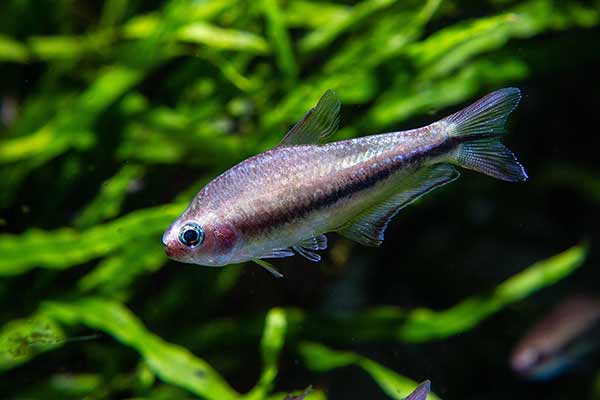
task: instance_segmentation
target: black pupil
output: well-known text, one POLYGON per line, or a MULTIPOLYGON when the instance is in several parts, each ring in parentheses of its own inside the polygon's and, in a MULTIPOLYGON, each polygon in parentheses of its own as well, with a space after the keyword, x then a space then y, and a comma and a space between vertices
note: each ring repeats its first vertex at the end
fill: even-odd
POLYGON ((199 238, 199 233, 194 229, 189 229, 184 232, 183 237, 186 243, 194 245, 198 240, 199 238))

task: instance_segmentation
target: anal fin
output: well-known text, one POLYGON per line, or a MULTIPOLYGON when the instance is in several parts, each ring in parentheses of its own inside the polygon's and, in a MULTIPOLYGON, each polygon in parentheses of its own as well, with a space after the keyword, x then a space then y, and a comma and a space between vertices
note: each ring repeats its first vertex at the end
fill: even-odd
POLYGON ((420 197, 458 178, 460 174, 454 167, 448 164, 439 164, 421 169, 405 179, 399 186, 397 192, 382 202, 364 211, 353 218, 336 231, 342 235, 352 240, 367 246, 380 246, 384 239, 384 233, 390 220, 403 208, 420 197))

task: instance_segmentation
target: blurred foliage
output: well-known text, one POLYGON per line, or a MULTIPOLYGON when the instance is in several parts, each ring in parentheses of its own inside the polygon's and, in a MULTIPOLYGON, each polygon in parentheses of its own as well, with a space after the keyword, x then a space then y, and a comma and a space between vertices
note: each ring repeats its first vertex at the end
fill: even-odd
MULTIPOLYGON (((386 394, 393 399, 401 400, 407 397, 418 385, 418 383, 404 377, 369 359, 350 352, 335 351, 316 343, 305 342, 300 344, 299 350, 308 368, 318 372, 323 372, 332 369, 354 365, 361 368, 372 377, 386 394)), ((440 400, 435 394, 431 393, 426 397, 430 400, 440 400)))
MULTIPOLYGON (((565 278, 584 262, 586 246, 577 246, 523 270, 486 293, 466 299, 443 312, 421 307, 406 311, 395 306, 379 306, 349 314, 323 313, 296 307, 279 307, 247 316, 215 316, 218 302, 234 290, 242 273, 237 266, 214 271, 195 288, 186 282, 189 270, 179 271, 180 281, 152 297, 153 310, 127 306, 160 271, 166 262, 159 236, 203 184, 230 165, 276 144, 286 130, 329 88, 335 88, 346 108, 338 139, 395 128, 402 122, 463 103, 490 89, 529 78, 543 67, 548 74, 561 63, 539 64, 537 54, 542 48, 552 60, 561 57, 563 51, 538 37, 571 29, 592 30, 600 23, 600 4, 596 1, 481 1, 479 15, 468 15, 461 0, 412 1, 372 0, 325 2, 302 0, 140 2, 111 0, 92 6, 88 3, 5 0, 0 7, 0 69, 4 79, 0 102, 0 206, 4 211, 0 220, 0 295, 4 305, 23 293, 23 281, 28 283, 27 301, 1 310, 0 370, 26 369, 30 360, 72 350, 96 361, 92 368, 63 367, 34 378, 37 382, 24 388, 10 387, 16 397, 109 398, 123 395, 157 399, 196 397, 208 399, 282 399, 287 395, 276 384, 280 354, 299 353, 307 369, 317 373, 352 364, 366 371, 390 398, 403 398, 417 383, 354 352, 333 350, 306 339, 348 344, 350 330, 353 342, 430 342, 468 331, 503 308, 565 278), (223 354, 216 364, 226 366, 224 374, 179 344, 170 343, 144 326, 142 319, 155 328, 186 316, 171 313, 173 302, 196 302, 206 310, 196 325, 173 339, 178 341, 193 340, 195 351, 219 344, 252 342, 261 335, 262 367, 235 364, 236 354, 223 354), (222 377, 246 368, 256 372, 257 384, 243 395, 222 377), (76 340, 81 330, 105 333, 116 341, 76 340), (515 40, 525 45, 519 53, 506 49, 515 40)), ((571 185, 598 201, 598 177, 590 172, 561 168, 546 179, 553 185, 571 185)), ((599 41, 591 41, 593 47, 571 55, 571 63, 600 51, 599 41)), ((326 399, 327 391, 317 387, 306 399, 326 399)))
POLYGON ((52 349, 61 345, 65 340, 63 332, 53 319, 38 315, 24 320, 15 320, 8 323, 4 326, 0 332, 0 370, 7 369, 26 361, 38 353, 52 349))
MULTIPOLYGON (((437 311, 426 308, 419 308, 408 311, 394 306, 380 306, 373 309, 350 315, 325 314, 321 313, 311 314, 296 308, 287 309, 288 327, 288 336, 296 340, 304 338, 332 341, 339 343, 350 342, 394 341, 411 342, 425 342, 446 338, 467 331, 508 305, 523 299, 541 289, 551 285, 569 275, 583 265, 587 251, 585 246, 576 246, 550 258, 534 264, 500 284, 490 293, 466 298, 459 303, 445 310, 437 311), (349 336, 341 335, 339 331, 353 333, 349 336)), ((233 344, 242 340, 257 337, 260 333, 260 322, 265 316, 261 315, 245 321, 241 331, 239 323, 234 323, 229 319, 212 321, 191 334, 198 346, 205 348, 222 343, 233 344)))

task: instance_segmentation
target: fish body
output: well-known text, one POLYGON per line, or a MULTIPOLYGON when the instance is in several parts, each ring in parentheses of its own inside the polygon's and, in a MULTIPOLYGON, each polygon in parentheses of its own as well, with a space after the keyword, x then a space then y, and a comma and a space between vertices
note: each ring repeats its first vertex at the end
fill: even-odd
POLYGON ((379 246, 383 240, 383 234, 389 221, 400 209, 424 194, 456 179, 459 175, 453 164, 475 169, 504 180, 515 181, 527 179, 526 173, 510 151, 498 142, 507 117, 521 97, 517 89, 504 89, 485 97, 470 107, 428 126, 413 130, 388 133, 330 143, 322 143, 337 127, 339 103, 333 92, 328 91, 308 114, 288 132, 279 146, 245 160, 219 176, 202 189, 183 213, 167 230, 163 237, 167 255, 180 261, 212 266, 219 266, 251 260, 292 256, 296 252, 313 261, 320 261, 320 256, 315 251, 327 248, 325 233, 335 231, 364 245, 379 246), (190 239, 202 236, 201 244, 189 246, 184 236, 187 231, 190 239))
POLYGON ((349 217, 378 203, 393 193, 397 185, 404 179, 428 161, 423 155, 438 143, 432 144, 422 138, 429 135, 430 128, 398 135, 390 134, 350 140, 322 145, 305 145, 274 148, 251 158, 237 165, 206 186, 198 195, 188 211, 191 217, 203 208, 216 210, 200 225, 224 224, 235 230, 235 235, 244 239, 229 259, 222 259, 220 263, 232 263, 244 261, 266 254, 273 249, 284 249, 302 241, 336 229, 345 223, 349 217))
POLYGON ((588 295, 576 295, 567 298, 561 302, 551 311, 533 326, 518 343, 511 356, 511 366, 514 371, 527 378, 535 380, 545 380, 550 379, 564 372, 575 365, 582 358, 600 347, 600 298, 588 295))

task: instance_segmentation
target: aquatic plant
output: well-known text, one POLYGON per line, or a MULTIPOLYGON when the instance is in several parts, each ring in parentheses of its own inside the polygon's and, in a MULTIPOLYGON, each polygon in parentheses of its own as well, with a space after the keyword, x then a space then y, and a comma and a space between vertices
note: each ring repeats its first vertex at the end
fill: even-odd
MULTIPOLYGON (((573 47, 570 63, 582 63, 600 47, 590 31, 600 23, 600 5, 596 2, 536 0, 482 2, 472 14, 461 1, 408 1, 372 0, 328 2, 298 0, 141 2, 109 0, 100 5, 8 0, 0 8, 0 68, 3 78, 0 127, 0 228, 0 316, 0 369, 7 378, 31 373, 28 386, 2 378, 0 390, 14 397, 107 398, 123 395, 145 398, 282 399, 292 390, 277 383, 281 357, 296 358, 312 378, 336 368, 355 366, 365 371, 389 398, 403 398, 428 376, 414 376, 408 361, 401 374, 352 347, 357 343, 424 343, 443 340, 471 330, 488 318, 569 276, 584 263, 588 247, 583 244, 526 258, 505 256, 514 276, 488 282, 488 287, 461 294, 464 298, 441 312, 432 308, 374 304, 347 312, 275 301, 260 307, 222 307, 248 275, 240 266, 197 271, 167 261, 159 237, 201 185, 237 161, 273 146, 326 89, 334 88, 349 111, 342 113, 343 127, 336 139, 393 129, 459 105, 497 87, 562 70, 563 62, 540 63, 540 56, 561 59, 560 35, 577 30, 586 46, 573 47), (255 366, 242 362, 254 350, 255 366), (240 370, 252 369, 240 380, 240 370)), ((540 173, 544 187, 569 186, 598 202, 598 176, 576 167, 577 173, 540 173)), ((362 251, 337 238, 322 270, 349 270, 348 260, 362 251)), ((327 389, 308 381, 294 388, 300 393, 311 383, 316 387, 305 399, 326 399, 327 389)), ((262 288, 278 284, 261 271, 262 288)), ((446 192, 425 200, 441 207, 446 192)))

